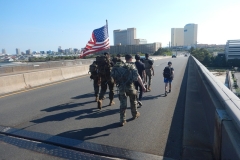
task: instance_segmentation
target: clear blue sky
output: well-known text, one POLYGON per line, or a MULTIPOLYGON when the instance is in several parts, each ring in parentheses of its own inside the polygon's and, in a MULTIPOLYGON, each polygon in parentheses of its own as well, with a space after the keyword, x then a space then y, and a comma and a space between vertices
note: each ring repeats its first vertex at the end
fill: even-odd
POLYGON ((198 43, 219 44, 225 44, 228 39, 240 39, 240 0, 163 0, 124 0, 120 1, 114 0, 96 0, 92 1, 84 0, 0 0, 0 54, 3 48, 10 54, 15 54, 15 49, 18 48, 25 52, 28 48, 32 51, 49 50, 57 51, 58 46, 62 46, 63 49, 70 48, 83 48, 89 39, 93 30, 104 25, 106 19, 108 20, 110 41, 110 44, 113 45, 113 30, 118 29, 124 29, 134 27, 137 29, 137 38, 147 39, 148 43, 161 42, 162 46, 166 46, 171 39, 171 28, 183 28, 185 24, 192 23, 198 24, 198 43))

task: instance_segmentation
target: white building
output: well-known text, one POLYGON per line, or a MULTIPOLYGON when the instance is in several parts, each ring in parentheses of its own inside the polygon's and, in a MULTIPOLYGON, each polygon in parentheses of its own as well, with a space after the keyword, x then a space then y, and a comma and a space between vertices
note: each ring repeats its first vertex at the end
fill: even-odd
POLYGON ((182 28, 171 28, 171 46, 183 46, 184 44, 184 29, 182 28))
POLYGON ((134 38, 135 42, 134 44, 138 45, 139 44, 147 44, 147 40, 145 39, 135 39, 134 38))
POLYGON ((233 59, 240 59, 240 39, 238 40, 228 40, 226 44, 225 49, 226 60, 233 59))
POLYGON ((128 28, 125 30, 119 30, 121 29, 115 30, 113 31, 114 43, 114 45, 131 45, 135 44, 136 34, 136 28, 128 28))
POLYGON ((198 25, 196 24, 190 23, 192 24, 186 24, 184 27, 184 46, 196 46, 197 42, 197 35, 198 25))

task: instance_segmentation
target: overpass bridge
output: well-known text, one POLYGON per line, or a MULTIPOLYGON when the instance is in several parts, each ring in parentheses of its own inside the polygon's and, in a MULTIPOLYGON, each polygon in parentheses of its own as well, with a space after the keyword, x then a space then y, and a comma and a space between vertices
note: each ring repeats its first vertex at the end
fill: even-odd
POLYGON ((123 127, 119 127, 119 102, 116 89, 115 106, 108 106, 108 94, 103 102, 103 110, 98 110, 96 102, 94 102, 93 83, 86 74, 88 68, 86 63, 76 66, 58 66, 52 69, 47 67, 42 70, 16 72, 1 74, 0 79, 0 149, 1 159, 167 159, 240 159, 240 129, 239 112, 240 102, 238 98, 219 81, 200 63, 193 57, 181 57, 173 58, 156 59, 154 63, 155 75, 152 84, 152 91, 144 93, 143 106, 138 109, 142 116, 133 121, 129 108, 127 112, 127 124, 123 127), (172 61, 176 73, 173 81, 172 92, 165 98, 164 93, 164 86, 162 72, 168 61, 172 61), (24 78, 11 84, 15 76, 24 78), (14 90, 18 86, 19 91, 14 90), (8 92, 7 88, 12 88, 8 92))

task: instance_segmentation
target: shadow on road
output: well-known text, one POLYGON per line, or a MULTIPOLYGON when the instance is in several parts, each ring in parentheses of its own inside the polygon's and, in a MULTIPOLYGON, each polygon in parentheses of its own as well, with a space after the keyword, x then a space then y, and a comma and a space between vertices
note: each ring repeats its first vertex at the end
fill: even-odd
POLYGON ((174 112, 171 125, 168 136, 167 143, 165 148, 164 157, 166 157, 176 159, 181 159, 182 151, 182 146, 183 132, 184 116, 185 108, 186 90, 187 82, 188 70, 188 66, 189 64, 187 63, 181 86, 180 89, 179 96, 177 100, 176 106, 174 112))
POLYGON ((87 128, 75 130, 64 132, 60 134, 56 135, 58 136, 70 138, 74 139, 83 140, 88 140, 101 137, 108 136, 109 136, 109 134, 95 135, 101 132, 105 131, 109 129, 117 128, 119 127, 119 123, 114 123, 112 124, 111 124, 104 126, 99 127, 87 128))
POLYGON ((38 119, 36 119, 30 122, 37 123, 41 123, 53 121, 62 121, 69 118, 78 116, 82 114, 85 114, 97 112, 96 108, 89 108, 91 109, 77 110, 73 110, 65 112, 64 112, 57 114, 51 115, 38 119))
POLYGON ((77 99, 86 98, 95 97, 94 94, 95 93, 89 93, 81 95, 74 97, 71 98, 73 99, 77 99))
POLYGON ((81 115, 75 119, 78 120, 79 120, 87 118, 98 118, 107 116, 115 114, 119 114, 119 109, 113 109, 115 110, 111 109, 107 109, 109 110, 100 110, 95 112, 89 113, 85 115, 81 115))
POLYGON ((81 106, 84 106, 86 104, 92 103, 96 101, 87 101, 89 102, 77 103, 68 103, 55 106, 42 110, 40 111, 44 111, 49 112, 61 110, 73 108, 81 106))

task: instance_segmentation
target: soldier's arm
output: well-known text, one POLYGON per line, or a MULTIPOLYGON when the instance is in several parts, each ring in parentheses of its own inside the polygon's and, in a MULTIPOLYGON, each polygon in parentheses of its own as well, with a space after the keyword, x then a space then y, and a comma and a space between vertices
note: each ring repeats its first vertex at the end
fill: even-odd
POLYGON ((153 72, 153 77, 154 75, 154 70, 152 66, 151 68, 153 72))
POLYGON ((143 90, 144 93, 146 90, 146 88, 145 88, 141 78, 139 74, 138 77, 138 81, 141 86, 143 90))
POLYGON ((145 70, 142 71, 143 83, 147 82, 146 81, 146 74, 145 70))

